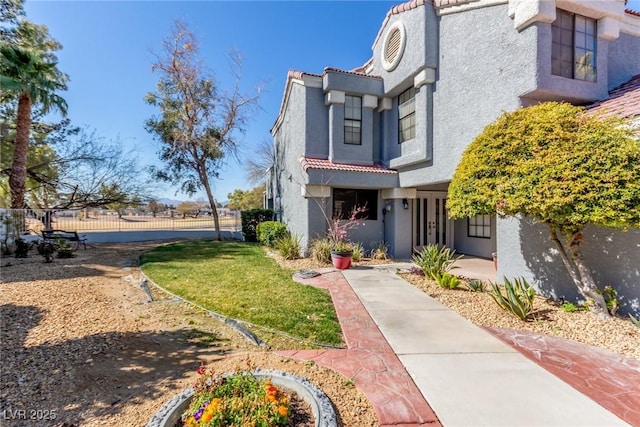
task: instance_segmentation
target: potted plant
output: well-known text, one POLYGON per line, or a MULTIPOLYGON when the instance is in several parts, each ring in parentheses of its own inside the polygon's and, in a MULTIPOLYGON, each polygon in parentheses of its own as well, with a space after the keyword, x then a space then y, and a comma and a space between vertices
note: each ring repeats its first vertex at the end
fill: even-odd
POLYGON ((351 266, 353 251, 353 245, 348 239, 348 234, 349 230, 353 229, 363 224, 358 221, 359 217, 366 211, 366 207, 360 207, 354 206, 350 213, 349 218, 345 220, 338 216, 334 217, 328 230, 328 238, 332 245, 331 256, 333 266, 338 269, 346 269, 351 266))
POLYGON ((353 248, 352 244, 344 241, 336 242, 331 251, 331 258, 333 266, 338 269, 348 269, 351 265, 353 252, 353 248))

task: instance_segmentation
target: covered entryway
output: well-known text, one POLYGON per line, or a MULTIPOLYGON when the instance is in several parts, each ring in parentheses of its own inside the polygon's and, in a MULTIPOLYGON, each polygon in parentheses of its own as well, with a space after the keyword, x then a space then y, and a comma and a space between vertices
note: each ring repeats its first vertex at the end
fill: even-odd
POLYGON ((417 191, 417 197, 413 201, 412 229, 413 241, 413 246, 415 250, 420 251, 425 246, 431 244, 453 247, 453 221, 447 218, 446 203, 447 197, 447 193, 443 191, 417 191))

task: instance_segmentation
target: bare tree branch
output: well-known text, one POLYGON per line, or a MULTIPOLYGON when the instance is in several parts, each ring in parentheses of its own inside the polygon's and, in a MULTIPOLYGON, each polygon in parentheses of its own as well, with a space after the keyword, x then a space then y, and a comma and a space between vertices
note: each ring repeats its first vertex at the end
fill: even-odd
POLYGON ((147 120, 146 127, 162 144, 159 154, 165 168, 156 171, 156 176, 179 185, 187 194, 193 194, 198 188, 204 188, 213 214, 214 224, 220 238, 219 221, 211 184, 218 178, 227 155, 236 157, 250 112, 256 107, 260 91, 253 96, 245 96, 240 89, 242 64, 240 54, 234 53, 229 55, 234 81, 231 91, 220 95, 213 75, 206 73, 198 54, 198 43, 192 32, 182 22, 177 22, 170 36, 162 43, 163 55, 156 55, 156 61, 151 70, 160 74, 156 92, 147 94, 145 98, 148 103, 160 109, 160 115, 147 120))

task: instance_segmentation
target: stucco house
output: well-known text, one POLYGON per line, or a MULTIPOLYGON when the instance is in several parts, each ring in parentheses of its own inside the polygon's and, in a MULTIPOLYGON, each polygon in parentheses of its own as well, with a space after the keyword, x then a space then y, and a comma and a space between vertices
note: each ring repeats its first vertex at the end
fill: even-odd
MULTIPOLYGON (((360 68, 349 71, 326 67, 321 73, 289 71, 280 110, 273 128, 275 163, 269 171, 266 200, 290 231, 301 236, 305 248, 313 238, 326 235, 327 218, 346 214, 355 205, 367 207, 365 223, 349 236, 369 249, 384 241, 395 258, 409 259, 413 252, 430 243, 446 245, 460 253, 489 258, 496 252, 498 256, 498 277, 524 276, 537 282, 540 289, 558 297, 575 298, 569 279, 546 236, 546 229, 525 219, 501 219, 487 215, 453 221, 447 217, 447 187, 465 148, 485 127, 502 113, 544 101, 561 100, 584 106, 610 98, 609 92, 640 75, 640 13, 626 9, 625 0, 414 0, 392 8, 384 18, 372 48, 372 58, 360 68)), ((624 311, 640 312, 640 229, 623 232, 591 229, 593 243, 583 248, 598 281, 618 287, 624 311)), ((606 101, 597 104, 602 111, 607 108, 606 101)))

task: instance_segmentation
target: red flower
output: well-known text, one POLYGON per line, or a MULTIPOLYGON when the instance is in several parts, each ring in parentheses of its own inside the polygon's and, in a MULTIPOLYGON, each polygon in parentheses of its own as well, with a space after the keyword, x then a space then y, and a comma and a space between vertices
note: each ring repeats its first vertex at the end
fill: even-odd
POLYGON ((201 364, 199 368, 196 371, 198 375, 202 375, 206 372, 206 368, 205 368, 204 364, 201 364))

